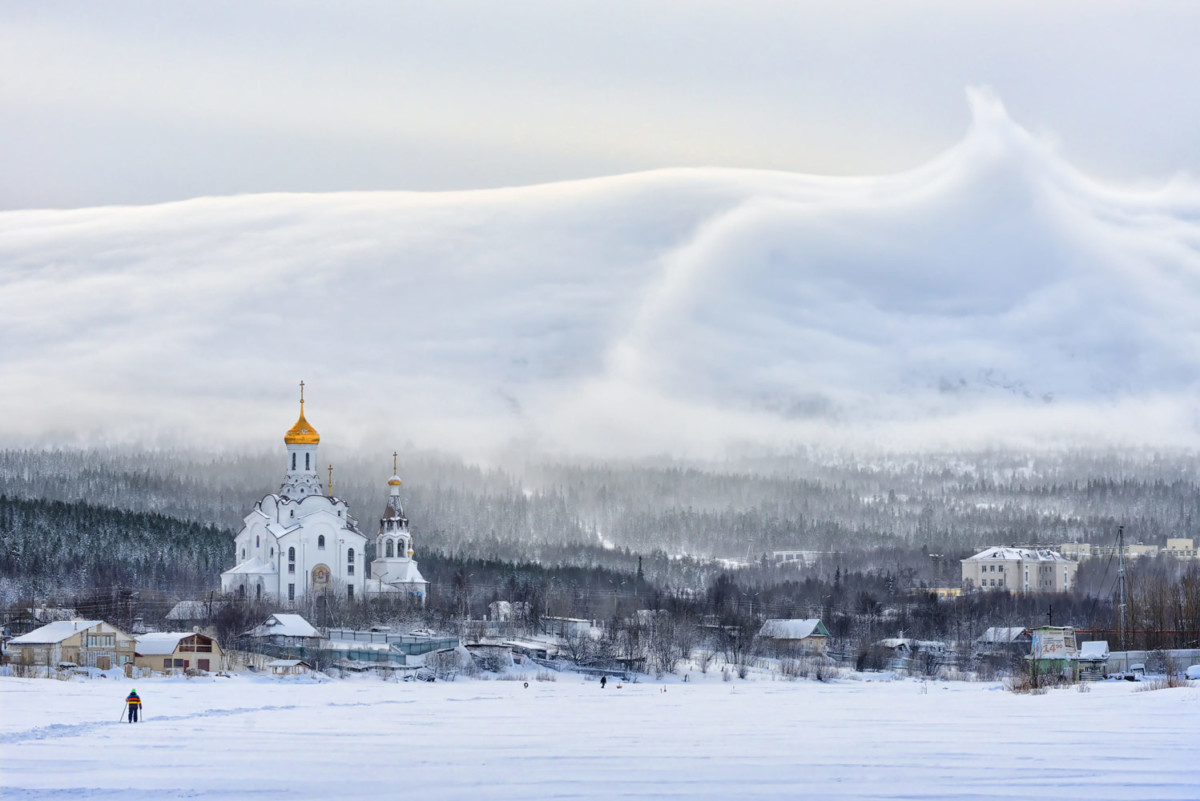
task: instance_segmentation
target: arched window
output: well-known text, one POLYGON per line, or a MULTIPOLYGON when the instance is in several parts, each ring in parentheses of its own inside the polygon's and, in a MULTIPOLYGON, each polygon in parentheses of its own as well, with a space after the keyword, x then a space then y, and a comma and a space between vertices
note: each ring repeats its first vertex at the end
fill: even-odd
POLYGON ((386 557, 390 558, 394 556, 394 552, 393 543, 391 540, 386 540, 386 557))
POLYGON ((256 586, 256 600, 261 600, 262 594, 262 587, 261 583, 256 586))
POLYGON ((246 550, 244 547, 241 552, 241 558, 244 560, 246 557, 246 550))
POLYGON ((325 535, 319 535, 317 543, 317 547, 321 550, 325 549, 325 535))
POLYGON ((295 471, 296 467, 296 454, 294 451, 291 455, 291 470, 295 471))
POLYGON ((238 585, 238 592, 239 596, 244 597, 246 593, 246 588, 244 584, 238 585))
POLYGON ((256 537, 256 548, 260 547, 260 538, 257 534, 256 537))
POLYGON ((288 560, 294 563, 295 559, 295 547, 289 547, 288 554, 288 560))
POLYGON ((348 550, 347 557, 347 561, 349 564, 353 564, 355 560, 355 553, 353 548, 348 550))
POLYGON ((275 554, 275 549, 272 547, 270 550, 270 557, 273 558, 275 554))
POLYGON ((306 453, 305 466, 306 471, 310 470, 310 458, 311 454, 306 453))

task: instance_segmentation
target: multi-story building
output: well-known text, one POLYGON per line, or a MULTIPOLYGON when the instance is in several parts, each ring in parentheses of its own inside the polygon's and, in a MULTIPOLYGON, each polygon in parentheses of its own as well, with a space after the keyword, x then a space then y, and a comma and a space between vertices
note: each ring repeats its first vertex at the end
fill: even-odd
MULTIPOLYGON (((1119 547, 1114 544, 1106 545, 1099 545, 1087 543, 1065 543, 1058 547, 1059 553, 1069 559, 1076 561, 1082 561, 1089 558, 1115 558, 1119 547)), ((1140 543, 1132 543, 1124 545, 1124 558, 1129 559, 1135 559, 1145 557, 1153 558, 1158 555, 1160 551, 1159 546, 1140 543)))
POLYGON ((1178 559, 1196 559, 1200 557, 1194 544, 1194 540, 1190 538, 1169 538, 1164 552, 1168 555, 1178 559))
POLYGON ((1011 547, 991 547, 962 561, 962 583, 965 590, 1000 590, 1025 593, 1062 592, 1072 588, 1078 563, 1069 559, 1054 551, 1046 549, 1011 547))

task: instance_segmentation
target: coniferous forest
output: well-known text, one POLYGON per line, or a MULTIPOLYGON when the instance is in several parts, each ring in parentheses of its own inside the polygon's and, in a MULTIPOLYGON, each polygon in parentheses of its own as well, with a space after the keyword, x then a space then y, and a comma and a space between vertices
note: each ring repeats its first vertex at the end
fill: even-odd
MULTIPOLYGON (((1192 457, 1072 452, 1030 457, 1006 453, 865 458, 803 455, 749 462, 686 464, 677 462, 573 463, 526 459, 501 466, 472 465, 438 453, 410 453, 401 458, 404 500, 422 570, 433 585, 430 608, 452 617, 481 616, 491 600, 536 600, 546 614, 601 617, 648 604, 681 604, 697 615, 821 616, 846 637, 876 617, 885 628, 945 637, 949 629, 1015 623, 1044 614, 1045 599, 970 599, 928 606, 899 602, 924 588, 959 585, 959 560, 988 545, 1111 544, 1120 525, 1128 541, 1162 545, 1167 537, 1200 537, 1200 469, 1192 457), (812 556, 804 568, 775 565, 773 550, 807 550, 812 556)), ((136 594, 146 614, 163 613, 174 601, 219 592, 219 573, 233 564, 232 536, 257 499, 278 489, 284 468, 280 454, 198 455, 181 451, 99 450, 0 451, 0 600, 4 605, 66 603, 136 594)), ((1130 592, 1150 606, 1177 610, 1156 624, 1160 630, 1198 629, 1195 568, 1162 558, 1130 566, 1130 592)), ((383 508, 391 460, 349 456, 334 465, 335 494, 348 502, 361 530, 370 535, 383 508)), ((1053 601, 1062 622, 1098 628, 1112 625, 1116 570, 1109 560, 1091 560, 1080 567, 1076 592, 1053 601)))

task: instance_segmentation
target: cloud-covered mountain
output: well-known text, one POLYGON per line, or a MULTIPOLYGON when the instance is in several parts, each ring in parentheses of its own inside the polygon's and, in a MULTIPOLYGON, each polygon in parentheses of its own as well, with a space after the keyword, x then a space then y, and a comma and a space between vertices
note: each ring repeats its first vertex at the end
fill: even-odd
POLYGON ((478 453, 509 443, 584 454, 720 454, 727 446, 876 445, 905 448, 1098 442, 1196 446, 1200 353, 1200 187, 1184 178, 1151 190, 1106 186, 1073 169, 1052 147, 1012 122, 995 96, 975 91, 972 126, 961 143, 917 170, 881 177, 842 178, 710 169, 673 170, 514 189, 432 194, 396 192, 221 197, 152 206, 0 213, 0 436, 8 443, 51 440, 187 442, 216 446, 273 443, 294 417, 295 383, 307 381, 310 418, 328 443, 386 445, 408 441, 478 453))

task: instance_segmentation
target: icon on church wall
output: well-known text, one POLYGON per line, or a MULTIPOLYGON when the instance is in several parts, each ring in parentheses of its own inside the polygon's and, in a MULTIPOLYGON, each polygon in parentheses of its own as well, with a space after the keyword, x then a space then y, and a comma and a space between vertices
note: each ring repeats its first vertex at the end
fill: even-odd
POLYGON ((314 586, 323 587, 329 585, 330 575, 330 569, 324 565, 318 565, 313 569, 312 576, 312 581, 314 586))

